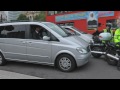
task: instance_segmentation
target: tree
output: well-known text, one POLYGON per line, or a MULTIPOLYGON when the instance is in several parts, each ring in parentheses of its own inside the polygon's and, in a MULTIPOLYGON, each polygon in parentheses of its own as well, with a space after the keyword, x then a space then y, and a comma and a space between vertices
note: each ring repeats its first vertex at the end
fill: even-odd
POLYGON ((27 18, 26 15, 22 14, 21 13, 17 19, 18 20, 29 20, 28 16, 27 18))
POLYGON ((45 21, 45 11, 41 11, 38 16, 37 14, 34 18, 34 20, 41 21, 45 21))

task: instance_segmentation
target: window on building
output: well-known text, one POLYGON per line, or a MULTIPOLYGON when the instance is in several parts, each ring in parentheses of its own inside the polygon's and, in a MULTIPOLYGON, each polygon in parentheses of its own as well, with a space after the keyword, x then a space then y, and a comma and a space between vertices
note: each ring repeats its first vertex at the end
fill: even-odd
POLYGON ((74 23, 72 22, 68 22, 70 23, 65 23, 65 25, 70 26, 74 26, 74 23))
POLYGON ((48 11, 48 15, 54 15, 56 13, 53 11, 48 11))
POLYGON ((65 12, 63 11, 57 11, 57 14, 61 14, 65 12))
POLYGON ((74 26, 74 22, 69 22, 67 23, 60 23, 56 25, 63 26, 74 26))
POLYGON ((69 12, 73 12, 71 11, 48 11, 48 15, 52 15, 59 14, 63 14, 69 12))
POLYGON ((65 23, 59 23, 61 24, 56 24, 60 26, 65 26, 65 23))
POLYGON ((53 12, 56 14, 57 14, 57 11, 53 12))
POLYGON ((101 23, 98 23, 98 27, 101 27, 101 23))
POLYGON ((112 29, 116 29, 117 27, 117 23, 116 19, 109 19, 111 20, 107 20, 106 23, 111 23, 112 25, 112 29))

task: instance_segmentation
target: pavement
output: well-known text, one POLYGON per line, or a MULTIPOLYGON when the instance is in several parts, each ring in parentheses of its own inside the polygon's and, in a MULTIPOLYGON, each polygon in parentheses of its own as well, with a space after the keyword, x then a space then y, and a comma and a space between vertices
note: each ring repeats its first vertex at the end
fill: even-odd
POLYGON ((21 74, 13 72, 6 71, 0 70, 0 79, 44 79, 42 78, 36 77, 28 75, 21 74))

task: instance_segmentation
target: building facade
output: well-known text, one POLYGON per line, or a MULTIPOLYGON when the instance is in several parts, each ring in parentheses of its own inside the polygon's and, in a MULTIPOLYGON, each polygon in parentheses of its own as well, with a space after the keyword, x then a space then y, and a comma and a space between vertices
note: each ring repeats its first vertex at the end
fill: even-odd
POLYGON ((34 17, 38 15, 40 15, 38 14, 42 11, 23 11, 22 13, 28 17, 29 19, 29 20, 33 21, 34 17))
POLYGON ((5 12, 6 11, 0 11, 0 22, 2 22, 7 21, 7 16, 5 12))
POLYGON ((18 18, 20 14, 22 14, 23 11, 5 11, 7 17, 7 21, 16 20, 18 19, 16 18, 18 18))
POLYGON ((120 11, 46 11, 46 21, 56 23, 54 24, 63 25, 61 26, 66 25, 73 26, 77 28, 82 31, 86 32, 87 33, 94 34, 92 33, 96 32, 96 30, 101 31, 106 28, 106 23, 110 23, 112 24, 112 28, 114 31, 117 27, 116 21, 120 16, 120 11))

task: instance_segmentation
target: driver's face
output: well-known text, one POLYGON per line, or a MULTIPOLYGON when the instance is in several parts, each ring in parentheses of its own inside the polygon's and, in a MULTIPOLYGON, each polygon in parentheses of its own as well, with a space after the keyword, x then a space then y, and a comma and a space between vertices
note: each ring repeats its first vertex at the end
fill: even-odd
POLYGON ((40 31, 40 28, 38 27, 35 29, 38 31, 40 31))

